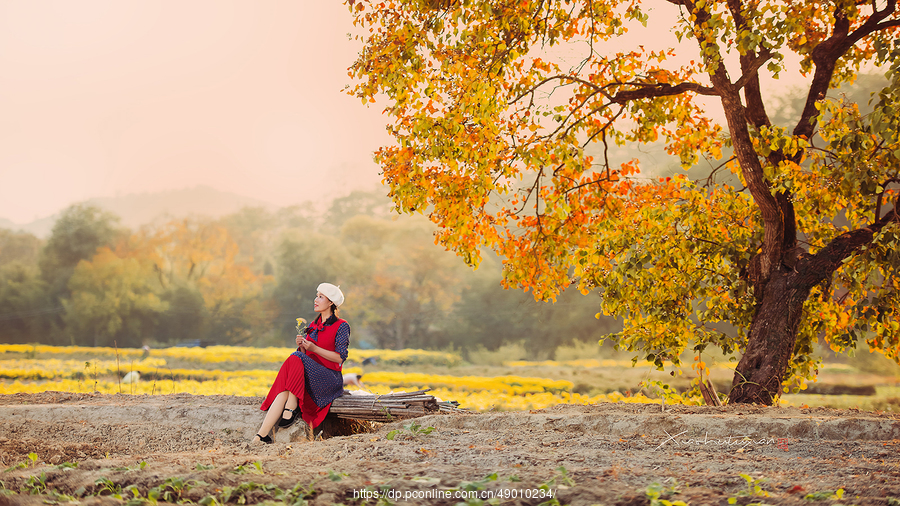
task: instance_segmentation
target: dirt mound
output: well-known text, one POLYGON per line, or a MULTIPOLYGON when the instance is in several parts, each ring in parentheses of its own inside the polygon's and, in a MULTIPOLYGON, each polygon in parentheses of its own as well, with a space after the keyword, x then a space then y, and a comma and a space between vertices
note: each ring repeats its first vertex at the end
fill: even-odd
POLYGON ((432 416, 370 427, 372 431, 308 442, 305 426, 277 432, 275 445, 255 445, 247 443, 261 421, 260 398, 177 395, 138 396, 50 393, 0 396, 0 463, 4 468, 0 504, 41 504, 47 500, 117 504, 136 497, 171 502, 184 500, 226 503, 308 500, 316 504, 361 503, 457 504, 493 498, 503 504, 537 504, 553 498, 564 504, 648 504, 653 496, 699 504, 723 504, 732 496, 741 504, 760 501, 776 504, 809 504, 805 496, 827 498, 842 488, 844 503, 887 504, 890 497, 900 498, 900 416, 856 411, 731 406, 715 408, 626 404, 568 405, 537 411, 432 416), (752 495, 757 483, 769 498, 752 495))

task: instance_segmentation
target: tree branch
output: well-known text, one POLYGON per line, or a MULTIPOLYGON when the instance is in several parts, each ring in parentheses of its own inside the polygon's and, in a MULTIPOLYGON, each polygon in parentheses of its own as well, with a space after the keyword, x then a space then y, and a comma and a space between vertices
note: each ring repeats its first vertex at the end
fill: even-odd
MULTIPOLYGON (((755 257, 755 266, 752 277, 756 296, 762 299, 762 291, 768 282, 774 269, 779 266, 784 251, 783 247, 785 227, 783 212, 777 199, 772 195, 770 185, 766 179, 757 153, 753 145, 748 126, 748 112, 742 103, 739 90, 730 82, 721 53, 704 56, 714 64, 709 74, 713 86, 720 96, 728 127, 731 133, 735 156, 738 160, 748 189, 761 214, 764 229, 762 252, 755 257)), ((705 40, 702 35, 711 18, 710 12, 700 7, 692 11, 697 42, 702 48, 705 40)))
POLYGON ((850 34, 850 22, 843 11, 836 7, 834 29, 831 36, 817 45, 812 51, 812 59, 816 67, 813 79, 802 114, 794 130, 793 135, 811 139, 816 126, 818 111, 815 106, 816 102, 824 98, 832 79, 836 63, 849 49, 864 37, 881 30, 900 26, 900 19, 881 22, 896 11, 896 0, 888 0, 884 9, 880 11, 876 10, 858 29, 850 34))
POLYGON ((893 209, 882 217, 866 227, 846 232, 836 237, 817 253, 804 258, 798 266, 798 270, 802 270, 811 287, 818 284, 837 270, 845 259, 857 251, 863 246, 869 244, 873 241, 875 233, 879 231, 889 223, 900 223, 900 195, 898 195, 893 209))
POLYGON ((563 81, 568 80, 593 88, 597 92, 604 93, 605 96, 610 96, 603 91, 603 87, 591 82, 575 76, 560 74, 549 76, 544 79, 527 90, 523 92, 508 102, 508 106, 520 100, 526 96, 533 93, 545 84, 555 80, 563 81))
POLYGON ((657 84, 649 84, 631 83, 640 89, 622 91, 615 94, 611 99, 614 103, 623 104, 629 101, 647 98, 654 98, 666 96, 678 95, 687 92, 694 92, 701 95, 712 96, 716 96, 720 93, 713 87, 707 87, 697 83, 685 82, 673 86, 667 83, 657 84))
MULTIPOLYGON (((735 88, 739 90, 749 86, 756 91, 751 94, 752 98, 748 97, 748 107, 755 107, 757 101, 762 104, 761 95, 758 99, 755 95, 759 93, 759 85, 758 70, 769 60, 774 56, 768 49, 753 58, 747 58, 746 64, 744 61, 744 55, 742 55, 742 75, 735 84, 735 88)), ((761 112, 765 115, 764 108, 761 112)), ((766 117, 766 123, 769 119, 766 117)))

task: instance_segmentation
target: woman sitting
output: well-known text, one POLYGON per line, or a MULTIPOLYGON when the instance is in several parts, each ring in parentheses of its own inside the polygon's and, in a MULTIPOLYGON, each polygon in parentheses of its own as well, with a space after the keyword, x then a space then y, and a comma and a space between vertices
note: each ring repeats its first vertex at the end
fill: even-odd
POLYGON ((339 287, 329 283, 323 283, 318 286, 313 310, 319 314, 317 318, 306 330, 306 335, 297 335, 296 342, 298 349, 288 357, 282 366, 261 408, 267 413, 258 432, 253 439, 269 444, 274 440, 268 435, 276 423, 281 427, 288 427, 296 421, 299 411, 302 418, 310 427, 316 427, 323 421, 333 401, 343 393, 342 363, 347 357, 350 332, 349 324, 337 316, 338 307, 344 302, 344 296, 339 287))

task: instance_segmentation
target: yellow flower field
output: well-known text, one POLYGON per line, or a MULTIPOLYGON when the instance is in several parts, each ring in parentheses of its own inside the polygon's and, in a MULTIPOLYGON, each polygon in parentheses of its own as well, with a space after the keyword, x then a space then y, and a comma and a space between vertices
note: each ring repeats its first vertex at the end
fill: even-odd
MULTIPOLYGON (((563 366, 568 367, 591 368, 636 367, 648 367, 655 368, 654 363, 647 361, 639 361, 635 363, 631 360, 593 359, 583 359, 579 360, 555 361, 550 360, 540 361, 504 361, 503 365, 509 367, 559 367, 563 366)), ((720 362, 714 366, 718 368, 735 370, 738 362, 720 362)))
MULTIPOLYGON (((206 348, 196 347, 175 347, 150 350, 150 356, 155 358, 172 359, 176 358, 201 363, 222 363, 226 362, 253 363, 271 362, 280 364, 295 349, 278 347, 259 348, 230 346, 211 346, 206 348)), ((0 344, 0 354, 12 353, 38 355, 86 355, 114 361, 118 357, 121 364, 139 360, 144 356, 145 352, 141 349, 98 347, 0 344)), ((379 363, 397 365, 417 364, 454 366, 462 362, 458 354, 444 352, 414 349, 394 350, 371 350, 349 349, 348 362, 359 363, 368 358, 376 357, 379 363)))
MULTIPOLYGON (((278 366, 292 350, 287 348, 248 348, 219 346, 204 348, 173 348, 152 350, 151 356, 145 358, 142 350, 127 349, 17 345, 0 345, 0 394, 33 393, 48 391, 119 393, 128 394, 173 394, 264 396, 275 377, 278 366), (178 359, 199 364, 257 364, 271 362, 272 368, 234 370, 170 368, 166 359, 178 359), (133 383, 123 383, 120 378, 131 371, 140 373, 140 380, 133 383), (94 357, 89 360, 66 358, 71 356, 94 357)), ((492 377, 439 375, 415 372, 377 371, 365 373, 365 383, 372 393, 380 394, 429 388, 438 399, 458 401, 461 407, 477 411, 538 409, 562 403, 587 404, 601 402, 660 402, 642 396, 626 397, 616 393, 593 396, 574 393, 572 381, 510 375, 492 377)), ((457 365, 460 361, 458 356, 450 353, 415 350, 350 350, 350 360, 359 363, 366 357, 377 357, 380 363, 457 365)), ((359 367, 347 366, 344 372, 362 372, 359 367)))

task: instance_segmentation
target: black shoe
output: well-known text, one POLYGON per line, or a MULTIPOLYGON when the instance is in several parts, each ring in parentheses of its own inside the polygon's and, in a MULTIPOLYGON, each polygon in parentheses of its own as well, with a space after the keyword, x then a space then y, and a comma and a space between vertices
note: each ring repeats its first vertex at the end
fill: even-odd
POLYGON ((289 427, 295 423, 298 417, 299 405, 298 408, 292 409, 288 408, 284 408, 284 411, 291 411, 291 417, 286 419, 285 418, 281 418, 278 423, 279 428, 285 428, 289 427))
POLYGON ((260 442, 267 444, 273 444, 273 440, 270 436, 266 435, 267 436, 262 436, 258 434, 254 435, 259 438, 260 442))

